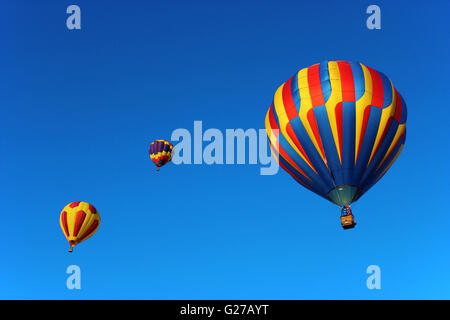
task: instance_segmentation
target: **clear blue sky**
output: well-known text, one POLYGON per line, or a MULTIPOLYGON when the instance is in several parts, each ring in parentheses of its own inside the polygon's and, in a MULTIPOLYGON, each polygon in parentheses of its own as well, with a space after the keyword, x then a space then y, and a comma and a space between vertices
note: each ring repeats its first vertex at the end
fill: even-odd
POLYGON ((0 3, 0 106, 1 168, 0 299, 419 299, 450 298, 449 201, 449 65, 448 16, 450 8, 448 1, 157 1, 7 1, 0 3), (151 140, 169 137, 175 128, 193 129, 193 120, 203 120, 203 128, 263 128, 265 115, 277 87, 298 70, 324 60, 357 60, 388 75, 408 105, 407 141, 402 153, 385 177, 353 206, 359 224, 351 232, 340 229, 339 208, 301 187, 284 170, 273 176, 260 176, 258 165, 167 165, 157 174, 147 152, 151 140), (59 213, 66 204, 74 200, 91 202, 103 217, 98 233, 68 254, 68 244, 59 226, 59 213), (71 31, 66 28, 66 7, 72 3, 82 7, 82 30, 71 31), (82 268, 82 290, 66 290, 66 268, 73 263, 82 268), (381 7, 382 30, 366 29, 366 7, 375 3, 381 7), (381 266, 381 290, 366 289, 366 268, 373 264, 381 266))

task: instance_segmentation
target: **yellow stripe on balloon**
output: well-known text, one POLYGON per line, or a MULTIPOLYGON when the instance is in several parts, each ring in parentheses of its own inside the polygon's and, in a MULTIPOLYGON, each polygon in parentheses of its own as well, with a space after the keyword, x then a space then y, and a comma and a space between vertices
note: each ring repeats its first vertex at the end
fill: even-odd
POLYGON ((87 203, 83 203, 82 205, 82 209, 86 214, 86 216, 84 222, 81 227, 78 233, 78 237, 82 236, 89 228, 96 219, 96 216, 100 216, 96 214, 92 214, 87 203))
MULTIPOLYGON (((265 125, 267 133, 269 137, 270 142, 269 146, 273 155, 276 159, 276 160, 279 164, 279 157, 281 157, 292 166, 293 170, 294 170, 300 175, 301 175, 310 180, 310 178, 306 176, 296 168, 297 164, 291 159, 290 158, 286 158, 282 155, 280 153, 278 139, 273 132, 273 130, 270 124, 269 116, 269 112, 267 112, 265 120, 265 125)), ((294 173, 295 175, 295 172, 291 172, 294 173)))
POLYGON ((365 137, 361 137, 361 134, 365 109, 371 105, 372 101, 373 81, 370 72, 367 67, 360 63, 362 68, 364 77, 365 85, 365 92, 361 97, 355 104, 355 166, 358 156, 358 151, 360 140, 365 137))
POLYGON ((270 141, 272 141, 272 138, 270 137, 273 137, 272 128, 270 124, 269 116, 270 112, 270 107, 267 113, 266 112, 265 123, 265 127, 270 141))
MULTIPOLYGON (((84 241, 88 239, 95 234, 98 229, 99 229, 100 224, 100 219, 98 216, 97 219, 95 219, 95 217, 91 220, 93 221, 89 224, 89 228, 95 220, 98 220, 99 222, 97 225, 97 227, 87 236, 83 239, 81 240, 84 241)), ((83 234, 84 233, 79 233, 79 236, 82 236, 83 234)))
POLYGON ((75 239, 73 236, 74 231, 75 219, 75 215, 73 212, 73 208, 68 208, 67 210, 66 208, 67 216, 67 221, 68 231, 70 235, 69 238, 69 240, 75 239))
MULTIPOLYGON (((307 160, 297 147, 287 132, 287 125, 289 124, 289 120, 283 100, 283 96, 282 95, 284 86, 287 84, 285 83, 279 87, 275 94, 274 99, 274 104, 275 110, 273 111, 277 113, 279 122, 280 130, 286 140, 289 144, 302 159, 315 171, 315 169, 311 166, 307 160)), ((292 164, 292 161, 286 160, 292 164)))
POLYGON ((171 151, 161 151, 163 152, 159 152, 155 154, 150 154, 151 159, 155 159, 160 157, 163 156, 169 155, 169 156, 171 155, 171 151))
POLYGON ((314 134, 307 118, 307 114, 312 108, 312 102, 309 90, 308 81, 308 68, 303 68, 305 69, 300 70, 298 74, 298 79, 300 99, 301 102, 299 116, 302 123, 309 136, 315 147, 318 153, 327 167, 328 167, 327 162, 322 154, 322 153, 317 140, 315 138, 314 134))
POLYGON ((69 235, 65 232, 65 230, 62 220, 62 215, 60 215, 60 225, 63 232, 66 238, 68 238, 69 235))
POLYGON ((404 143, 399 149, 397 153, 390 163, 389 164, 383 171, 379 176, 376 181, 378 181, 383 176, 396 160, 397 158, 400 154, 404 146, 404 143))
POLYGON ((279 143, 277 143, 277 139, 278 139, 275 135, 271 126, 269 118, 270 108, 266 115, 265 121, 265 125, 269 140, 270 141, 269 146, 272 154, 275 158, 277 162, 278 164, 279 162, 279 155, 280 157, 279 150, 279 143))
POLYGON ((395 93, 395 89, 391 81, 392 95, 393 99, 390 105, 382 110, 381 118, 380 120, 376 138, 372 150, 371 155, 367 164, 367 168, 368 167, 372 160, 375 154, 375 150, 376 150, 381 141, 380 140, 383 133, 390 118, 394 116, 396 108, 396 101, 397 97, 395 93))
POLYGON ((404 133, 406 129, 406 124, 407 123, 399 125, 399 126, 392 142, 388 149, 388 150, 382 160, 378 166, 376 170, 380 170, 379 169, 388 157, 394 148, 397 144, 399 140, 404 133))
MULTIPOLYGON (((273 141, 271 140, 276 139, 273 133, 269 118, 270 108, 266 114, 265 121, 265 126, 268 136, 269 139, 272 145, 273 141)), ((277 151, 278 153, 278 150, 277 151)))
MULTIPOLYGON (((274 98, 274 102, 273 104, 275 108, 274 112, 278 113, 277 114, 280 128, 280 132, 288 142, 300 156, 300 153, 293 142, 290 138, 286 131, 286 127, 289 121, 284 105, 282 98, 282 92, 284 84, 279 87, 275 94, 274 98)), ((296 165, 293 161, 282 156, 279 152, 279 146, 277 152, 283 159, 284 159, 293 166, 294 169, 301 174, 295 167, 296 165)), ((267 113, 266 118, 266 128, 270 126, 269 113, 267 113)), ((272 135, 272 131, 270 128, 269 136, 272 135)), ((275 144, 275 141, 270 141, 275 144)))
POLYGON ((283 88, 285 84, 283 84, 277 89, 275 94, 274 97, 274 102, 273 104, 275 109, 274 113, 275 111, 278 117, 279 125, 281 132, 286 133, 286 127, 289 122, 289 120, 283 103, 282 94, 283 88))

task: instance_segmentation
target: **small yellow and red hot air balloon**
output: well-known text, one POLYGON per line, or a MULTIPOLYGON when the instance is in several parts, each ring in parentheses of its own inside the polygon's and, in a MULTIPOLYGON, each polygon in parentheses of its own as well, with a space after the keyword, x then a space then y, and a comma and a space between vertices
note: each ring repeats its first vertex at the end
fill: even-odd
POLYGON ((159 171, 160 167, 166 164, 171 161, 172 157, 172 154, 173 146, 169 141, 163 140, 157 140, 153 142, 152 143, 149 149, 149 153, 152 161, 154 162, 157 167, 157 171, 159 171))
POLYGON ((72 252, 74 246, 89 238, 98 230, 100 222, 100 216, 95 207, 86 202, 76 201, 65 206, 60 215, 60 224, 65 236, 69 242, 70 246, 69 252, 72 252))

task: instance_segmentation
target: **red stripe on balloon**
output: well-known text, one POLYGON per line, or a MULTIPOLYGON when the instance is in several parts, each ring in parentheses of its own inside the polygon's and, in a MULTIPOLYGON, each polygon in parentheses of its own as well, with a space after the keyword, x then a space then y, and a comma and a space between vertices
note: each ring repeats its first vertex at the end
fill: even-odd
POLYGON ((291 139, 300 152, 306 160, 307 163, 311 166, 313 170, 317 173, 317 172, 306 153, 303 148, 294 131, 292 127, 291 123, 288 123, 286 130, 288 135, 291 139))
POLYGON ((314 111, 313 109, 310 109, 307 114, 307 118, 312 130, 319 147, 321 153, 323 158, 325 159, 325 163, 327 162, 326 159, 322 143, 319 132, 315 116, 314 111))
POLYGON ((347 101, 354 102, 355 100, 355 94, 354 81, 352 69, 350 63, 343 61, 339 61, 337 62, 340 74, 341 82, 342 97, 343 101, 347 101))
POLYGON ((301 169, 290 157, 286 152, 280 145, 279 148, 279 154, 287 161, 289 161, 292 166, 296 169, 304 176, 308 179, 311 180, 301 169))
POLYGON ((89 228, 78 240, 78 242, 80 242, 82 241, 92 233, 97 227, 99 223, 99 221, 98 220, 94 220, 94 221, 89 228))
POLYGON ((282 96, 283 102, 289 121, 300 115, 296 109, 295 103, 294 103, 292 95, 291 88, 292 76, 284 85, 283 83, 282 96))
POLYGON ((90 210, 92 214, 96 214, 97 212, 96 208, 90 204, 89 205, 89 210, 90 210))
POLYGON ((269 109, 269 123, 272 130, 272 134, 273 134, 277 137, 279 136, 280 130, 275 119, 274 113, 274 109, 273 104, 272 104, 269 109))
MULTIPOLYGON (((388 121, 386 125, 382 135, 375 149, 374 150, 372 160, 375 155, 376 155, 378 150, 384 139, 389 129, 393 118, 391 116, 388 121)), ((367 165, 367 167, 369 166, 370 162, 370 160, 367 165)))
POLYGON ((320 64, 317 64, 312 66, 307 69, 308 79, 308 86, 313 107, 324 105, 325 103, 322 90, 320 76, 319 68, 320 64))
POLYGON ((396 98, 396 108, 394 116, 394 118, 399 124, 401 120, 403 106, 402 105, 402 100, 400 96, 400 95, 397 90, 395 90, 396 98))
POLYGON ((67 217, 67 212, 65 211, 63 211, 61 215, 62 225, 67 236, 68 238, 70 235, 68 228, 67 217))
POLYGON ((74 234, 72 234, 76 237, 77 236, 80 229, 83 224, 84 220, 85 220, 86 214, 83 210, 81 210, 76 213, 76 215, 74 229, 74 234))
POLYGON ((160 161, 169 159, 169 155, 162 155, 156 158, 153 158, 152 161, 155 162, 155 163, 160 161))
POLYGON ((288 173, 297 181, 302 185, 307 188, 310 189, 311 189, 310 187, 301 180, 294 174, 284 165, 281 162, 279 163, 282 168, 288 173))
POLYGON ((317 173, 317 171, 316 170, 302 146, 294 132, 290 123, 289 123, 287 127, 287 132, 290 137, 305 159, 306 161, 315 172, 317 173))
POLYGON ((396 144, 392 148, 385 156, 385 157, 382 161, 378 166, 376 170, 377 171, 381 168, 386 161, 390 157, 392 153, 398 146, 398 145, 403 143, 404 142, 403 138, 404 140, 405 133, 403 133, 399 138, 396 144))
POLYGON ((78 206, 79 206, 79 205, 81 201, 74 201, 76 202, 72 202, 69 206, 71 207, 69 208, 74 208, 78 206))
POLYGON ((367 67, 370 73, 372 80, 372 105, 381 108, 383 108, 383 102, 384 96, 383 85, 382 80, 378 72, 368 67, 367 67))

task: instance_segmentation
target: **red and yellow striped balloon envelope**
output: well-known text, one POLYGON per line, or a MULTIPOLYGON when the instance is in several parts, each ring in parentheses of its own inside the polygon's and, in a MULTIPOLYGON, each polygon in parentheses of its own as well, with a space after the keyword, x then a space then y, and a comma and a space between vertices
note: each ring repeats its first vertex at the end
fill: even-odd
POLYGON ((87 202, 75 201, 65 206, 60 215, 60 223, 62 230, 70 245, 69 252, 72 252, 73 247, 92 236, 98 229, 100 224, 100 216, 96 208, 87 202))

